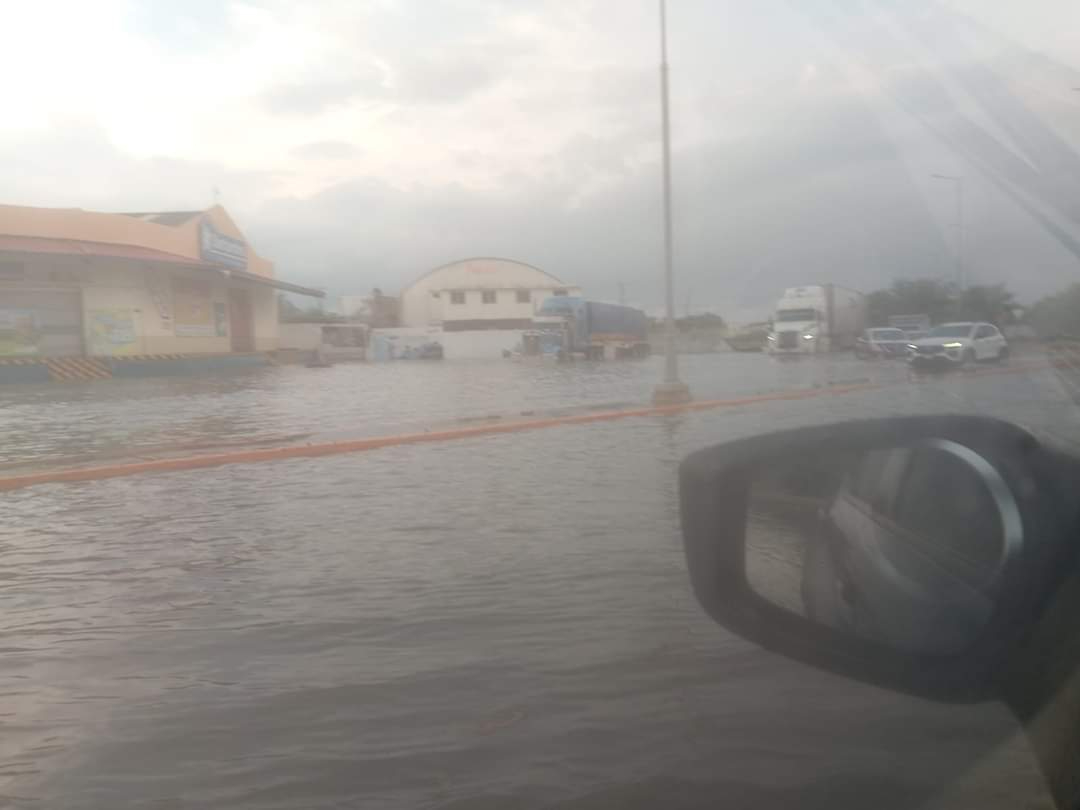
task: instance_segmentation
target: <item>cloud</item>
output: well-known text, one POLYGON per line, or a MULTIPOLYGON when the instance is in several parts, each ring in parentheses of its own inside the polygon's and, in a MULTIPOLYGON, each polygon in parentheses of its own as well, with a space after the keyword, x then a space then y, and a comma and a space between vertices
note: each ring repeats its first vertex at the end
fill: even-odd
POLYGON ((394 94, 395 101, 410 103, 440 103, 445 104, 459 102, 493 83, 498 75, 498 65, 493 65, 478 55, 446 54, 432 58, 427 58, 402 66, 394 94))
POLYGON ((358 157, 361 153, 360 148, 348 142, 340 140, 325 140, 312 142, 300 145, 292 149, 292 155, 303 160, 343 160, 358 157))
POLYGON ((218 162, 184 160, 166 156, 136 158, 120 150, 100 127, 86 121, 70 120, 54 129, 0 138, 0 200, 12 204, 81 208, 101 210, 169 210, 206 208, 213 203, 215 187, 223 191, 222 203, 240 213, 250 210, 256 201, 274 194, 285 173, 238 171, 218 162))
POLYGON ((335 106, 342 105, 357 99, 368 100, 384 97, 387 92, 381 83, 381 74, 373 69, 364 75, 342 78, 318 79, 276 85, 263 92, 263 103, 269 112, 279 115, 307 116, 320 114, 335 106))
MULTIPOLYGON (((626 282, 630 299, 653 309, 662 299, 658 104, 654 2, 630 0, 614 15, 607 0, 329 0, 315 5, 278 0, 231 2, 220 15, 209 0, 185 18, 164 10, 132 20, 118 0, 83 16, 48 54, 36 47, 55 26, 55 12, 34 11, 31 30, 13 18, 0 68, 28 77, 0 125, 0 199, 7 202, 120 210, 200 207, 210 203, 214 186, 260 252, 275 260, 282 276, 343 292, 396 289, 434 265, 472 254, 502 254, 529 261, 608 299, 626 282)), ((952 197, 927 178, 933 172, 965 171, 969 177, 968 261, 974 278, 1007 281, 1024 297, 1039 295, 1071 279, 1076 263, 983 172, 996 159, 1001 176, 1064 220, 1080 180, 1066 143, 1078 141, 1074 94, 1052 89, 1080 84, 996 40, 960 47, 981 35, 936 16, 931 27, 886 3, 887 15, 820 14, 793 0, 765 0, 759 5, 683 0, 670 6, 678 289, 732 312, 766 308, 783 285, 830 280, 869 290, 896 277, 952 273, 952 197), (1041 179, 995 146, 1004 131, 1032 161, 1048 160, 1041 179), (1051 122, 1049 132, 1027 118, 1026 108, 1051 122)))

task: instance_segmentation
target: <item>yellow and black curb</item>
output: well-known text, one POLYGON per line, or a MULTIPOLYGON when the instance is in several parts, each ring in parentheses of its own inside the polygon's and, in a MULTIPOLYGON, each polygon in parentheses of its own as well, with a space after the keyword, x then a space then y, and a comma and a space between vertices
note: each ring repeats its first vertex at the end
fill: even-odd
POLYGON ((82 358, 69 357, 65 358, 48 358, 43 361, 47 368, 53 381, 63 382, 84 381, 102 379, 108 379, 112 377, 112 368, 105 362, 96 358, 82 358))
POLYGON ((256 357, 265 364, 271 363, 269 356, 254 353, 232 353, 217 355, 182 354, 150 354, 88 357, 72 356, 42 358, 12 357, 0 358, 0 384, 11 382, 83 382, 110 379, 117 376, 149 376, 178 373, 197 373, 229 368, 238 361, 244 362, 256 357))

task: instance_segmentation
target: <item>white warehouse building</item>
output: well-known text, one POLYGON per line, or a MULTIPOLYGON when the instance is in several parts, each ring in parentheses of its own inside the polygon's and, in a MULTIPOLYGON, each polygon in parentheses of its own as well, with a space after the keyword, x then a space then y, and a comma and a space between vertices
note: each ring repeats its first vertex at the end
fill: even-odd
POLYGON ((482 257, 457 261, 435 268, 402 291, 400 300, 401 324, 405 327, 441 327, 445 331, 496 330, 520 330, 530 328, 535 314, 544 300, 553 295, 580 296, 580 288, 568 285, 552 275, 533 266, 509 259, 482 257))

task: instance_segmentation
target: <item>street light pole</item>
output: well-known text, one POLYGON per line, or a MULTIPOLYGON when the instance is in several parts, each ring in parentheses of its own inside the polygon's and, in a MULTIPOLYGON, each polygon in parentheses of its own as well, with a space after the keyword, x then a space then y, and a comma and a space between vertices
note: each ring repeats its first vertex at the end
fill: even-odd
POLYGON ((955 184, 956 230, 956 253, 955 257, 956 269, 956 282, 959 290, 963 290, 965 286, 964 245, 964 177, 959 175, 932 174, 933 179, 950 181, 955 184))
POLYGON ((676 346, 674 283, 673 278, 673 243, 670 127, 666 0, 659 0, 660 32, 660 68, 661 90, 664 235, 664 258, 666 311, 664 381, 655 387, 653 399, 656 404, 678 404, 690 401, 691 397, 689 387, 679 380, 676 346))

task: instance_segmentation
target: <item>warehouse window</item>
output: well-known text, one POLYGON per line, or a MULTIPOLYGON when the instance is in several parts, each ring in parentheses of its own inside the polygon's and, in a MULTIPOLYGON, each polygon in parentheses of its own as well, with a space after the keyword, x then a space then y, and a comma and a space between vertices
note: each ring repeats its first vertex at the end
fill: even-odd
POLYGON ((451 291, 451 304, 465 304, 465 295, 464 291, 451 291))
POLYGON ((496 291, 482 291, 482 302, 485 304, 492 304, 496 303, 496 291))
POLYGON ((531 299, 530 291, 526 290, 518 290, 516 293, 516 299, 517 303, 523 303, 525 304, 530 303, 531 299))

